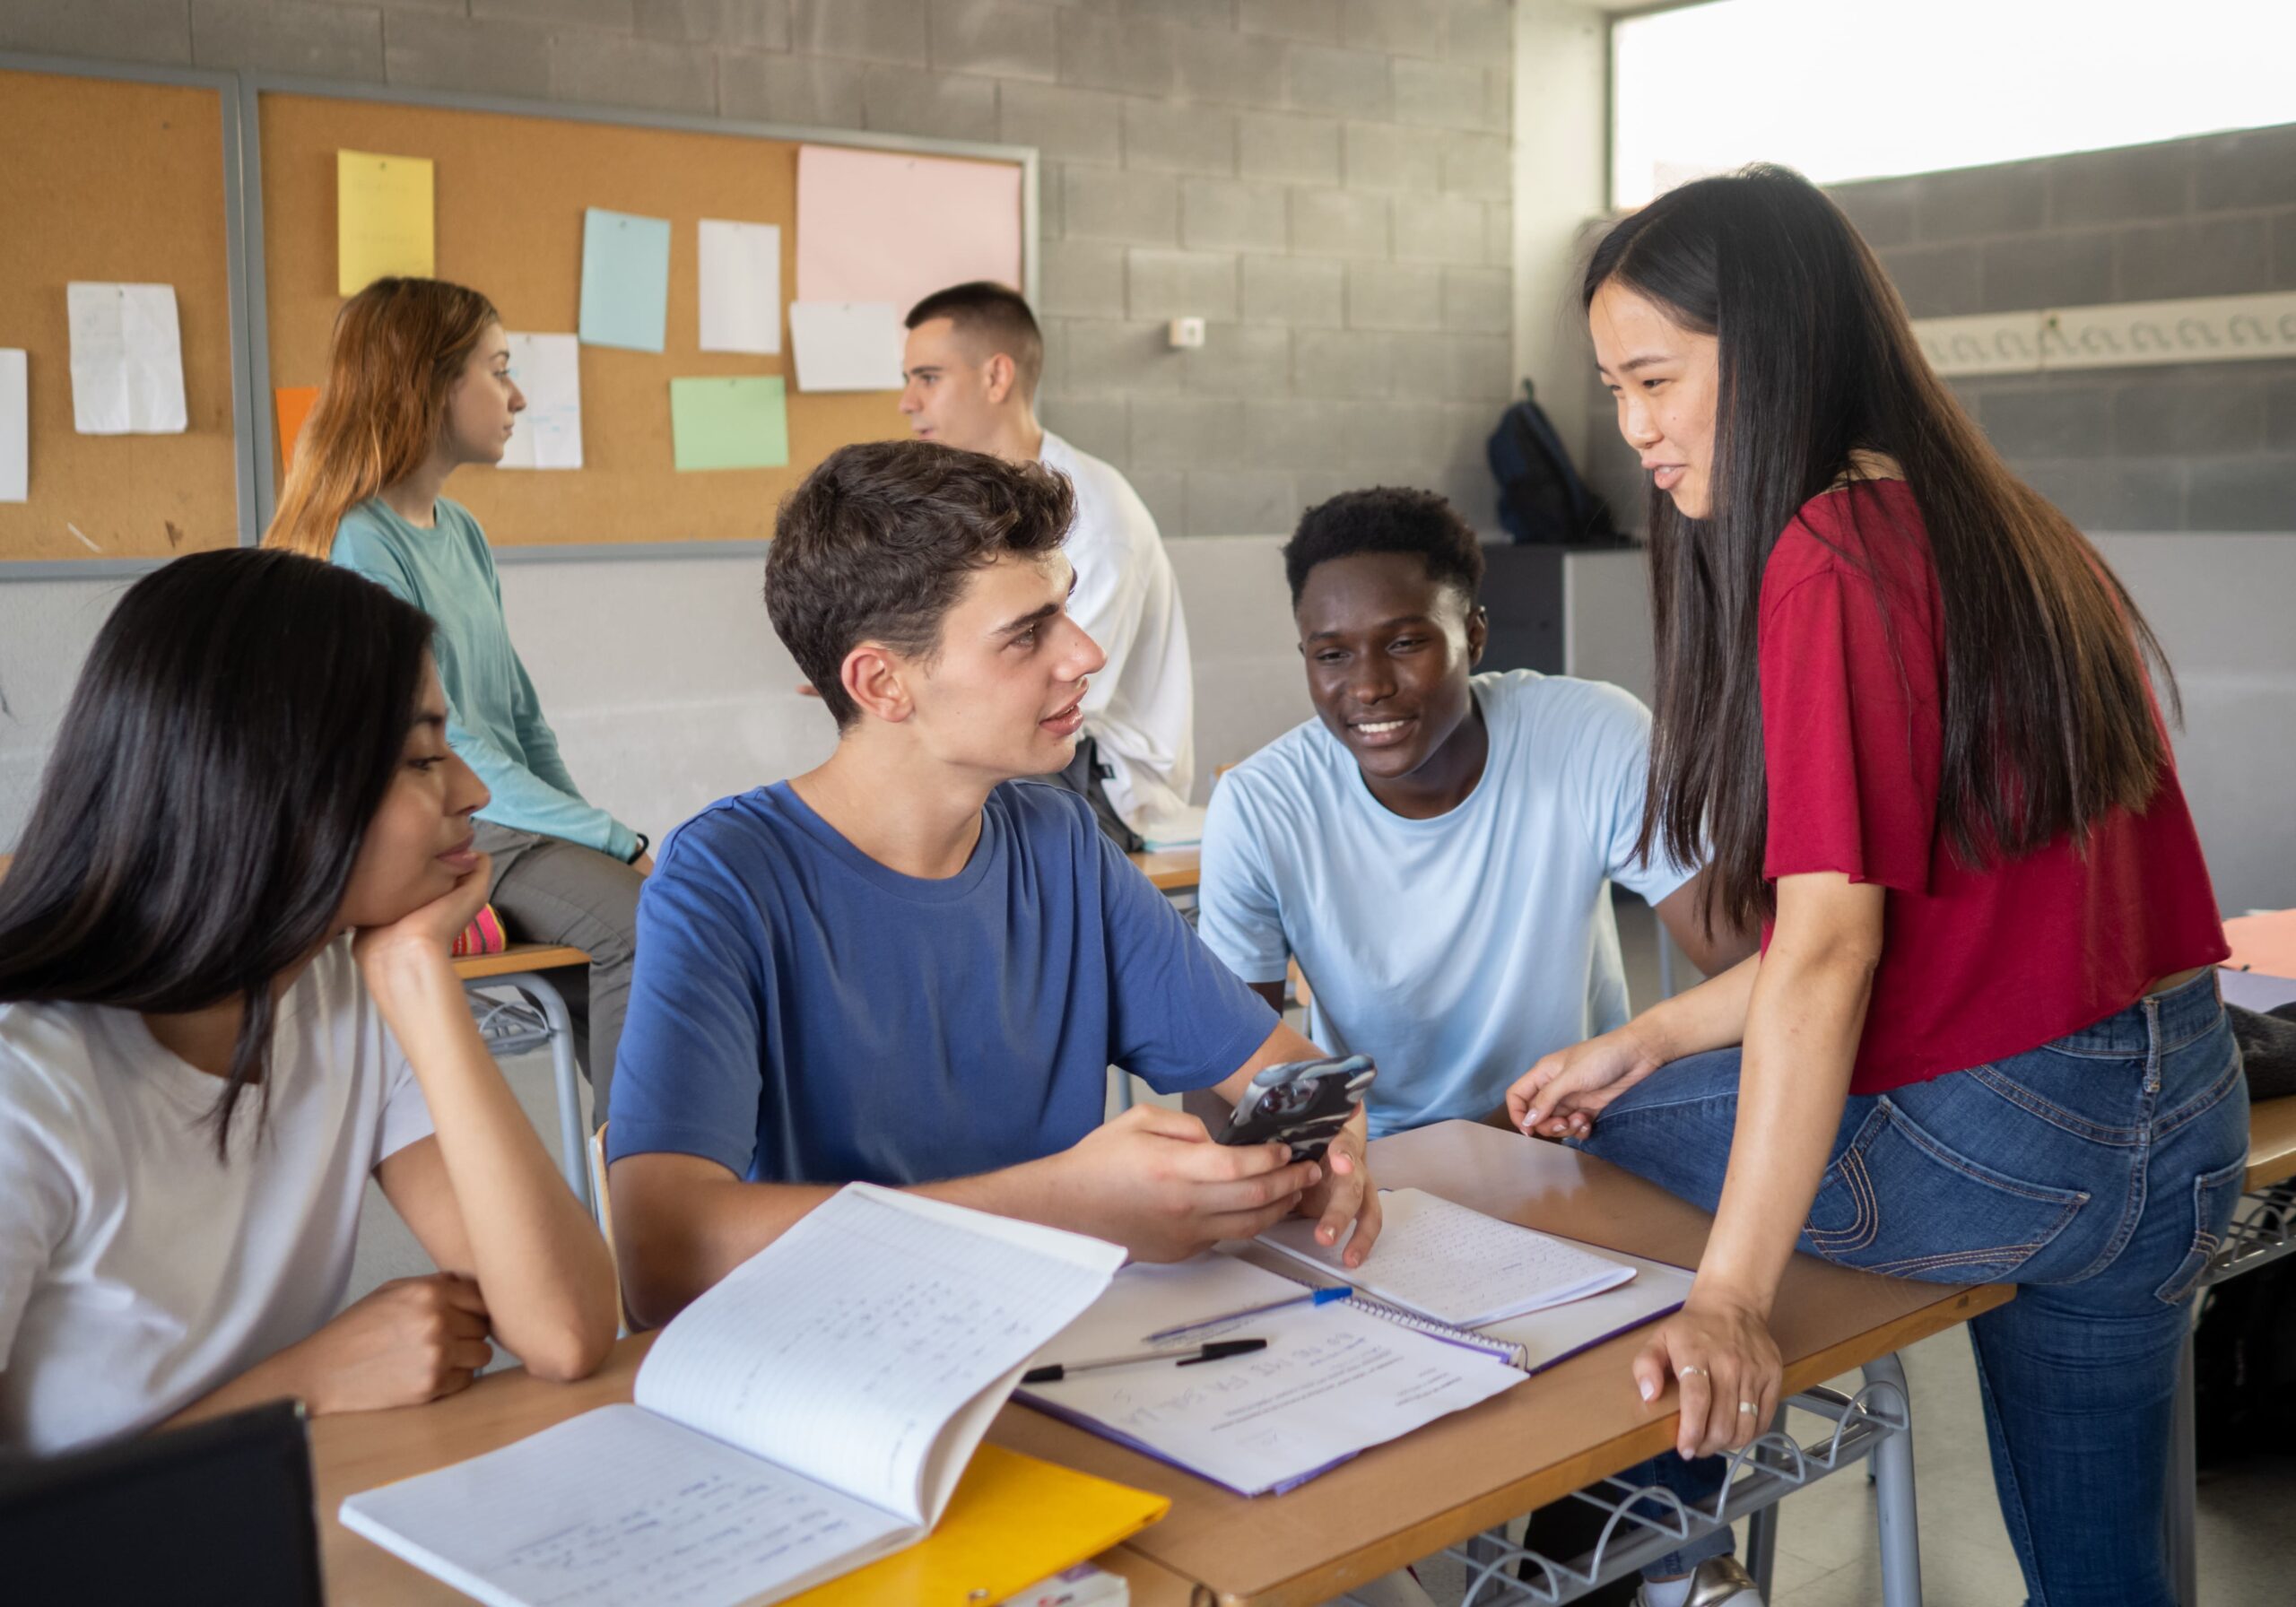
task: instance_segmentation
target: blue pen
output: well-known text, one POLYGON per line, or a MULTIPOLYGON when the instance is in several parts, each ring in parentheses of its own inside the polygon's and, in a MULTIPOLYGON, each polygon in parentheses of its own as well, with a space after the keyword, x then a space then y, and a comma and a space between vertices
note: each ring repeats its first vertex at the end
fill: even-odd
POLYGON ((1295 1296, 1213 1316, 1198 1319, 1146 1335, 1141 1342, 1156 1343, 1201 1330, 1298 1305, 1320 1306, 1350 1297, 1357 1291, 1351 1285, 1341 1285, 1310 1290, 1295 1296))

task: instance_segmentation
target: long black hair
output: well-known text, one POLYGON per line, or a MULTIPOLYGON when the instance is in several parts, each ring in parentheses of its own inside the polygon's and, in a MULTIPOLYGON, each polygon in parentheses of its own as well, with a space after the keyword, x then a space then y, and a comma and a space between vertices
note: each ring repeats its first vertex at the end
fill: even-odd
POLYGON ((368 580, 325 562, 278 551, 237 550, 184 556, 130 586, 98 635, 61 725, 10 874, 0 880, 0 1002, 71 1001, 159 1013, 194 1011, 237 995, 245 1006, 229 1075, 213 1116, 219 1157, 226 1154, 231 1113, 249 1081, 261 1079, 273 1031, 273 979, 328 939, 364 835, 403 758, 432 630, 429 617, 368 580))
MULTIPOLYGON (((2145 656, 2168 674, 2157 640, 2117 578, 2066 517, 2012 473, 1922 356, 1900 302, 1875 258, 1839 209, 1804 178, 1780 167, 1759 166, 1681 186, 1616 224, 1597 246, 1582 281, 1585 304, 1613 282, 1657 305, 1677 326, 1718 338, 1718 374, 1708 517, 1689 520, 1661 493, 1651 496, 1649 538, 1657 667, 1653 743, 1640 844, 1692 864, 1712 858, 1703 913, 1747 925, 1774 910, 1774 889, 1761 875, 1768 808, 1756 652, 1761 581, 1772 549, 1805 502, 1848 475, 1859 450, 1895 459, 1919 508, 1942 596, 1945 645, 1939 828, 1966 864, 2022 856, 2068 834, 2078 843, 2109 809, 2145 807, 2170 759, 2145 674, 2145 656)), ((1867 553, 1916 536, 1874 515, 1879 499, 1851 495, 1867 553)), ((1896 566, 1867 564, 1877 581, 1896 566)))

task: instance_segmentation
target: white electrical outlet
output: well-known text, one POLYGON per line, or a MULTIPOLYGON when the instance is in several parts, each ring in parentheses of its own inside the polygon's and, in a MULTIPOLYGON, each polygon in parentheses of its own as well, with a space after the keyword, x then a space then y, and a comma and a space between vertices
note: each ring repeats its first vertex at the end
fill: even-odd
POLYGON ((1169 326, 1169 344, 1174 350, 1202 349, 1205 343, 1205 326, 1203 317, 1186 317, 1170 319, 1169 326))

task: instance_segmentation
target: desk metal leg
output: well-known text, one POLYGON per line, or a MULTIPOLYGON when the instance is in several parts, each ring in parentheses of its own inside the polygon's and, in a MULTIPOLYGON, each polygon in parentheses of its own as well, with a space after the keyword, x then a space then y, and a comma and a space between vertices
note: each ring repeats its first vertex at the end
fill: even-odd
POLYGON ((1890 1607, 1919 1607, 1922 1598, 1913 1449, 1910 1427, 1909 1392, 1902 1366, 1895 1353, 1867 1363, 1862 1370, 1868 1385, 1880 1382, 1894 1386, 1907 1404, 1906 1427, 1876 1443, 1873 1455, 1883 1602, 1890 1607))
POLYGON ((2196 1532, 2196 1474, 2194 1353, 2192 1338, 2188 1332, 2180 1352, 2170 1422, 2167 1498, 2164 1503, 2164 1551, 2170 1585, 2179 1607, 2198 1607, 2196 1532))
POLYGON ((548 1031, 558 1105, 561 1174, 585 1210, 596 1213, 589 1181, 587 1142, 580 1111, 580 1076, 570 1019, 560 992, 539 973, 517 973, 488 979, 487 986, 513 988, 526 994, 542 1012, 548 1031))
MULTIPOLYGON (((1781 1504, 1771 1504, 1751 1514, 1745 1521, 1747 1526, 1745 1567, 1755 1581, 1759 1594, 1765 1602, 1771 1600, 1781 1504)), ((1787 1427, 1787 1412, 1782 1404, 1775 1414, 1770 1429, 1774 1433, 1783 1433, 1787 1427)))

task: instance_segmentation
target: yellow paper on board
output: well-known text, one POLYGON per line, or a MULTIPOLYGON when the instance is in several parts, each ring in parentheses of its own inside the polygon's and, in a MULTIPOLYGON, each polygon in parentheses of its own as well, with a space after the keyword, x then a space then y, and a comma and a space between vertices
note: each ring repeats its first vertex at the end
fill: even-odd
POLYGON ((1108 1550, 1161 1518, 1170 1507, 1167 1498, 1048 1464, 991 1444, 977 1450, 935 1530, 924 1541, 790 1599, 788 1607, 975 1607, 1004 1601, 1039 1581, 1108 1550))
POLYGON ((428 277, 435 275, 434 165, 430 160, 338 150, 338 289, 341 295, 352 296, 379 277, 393 275, 428 277))

